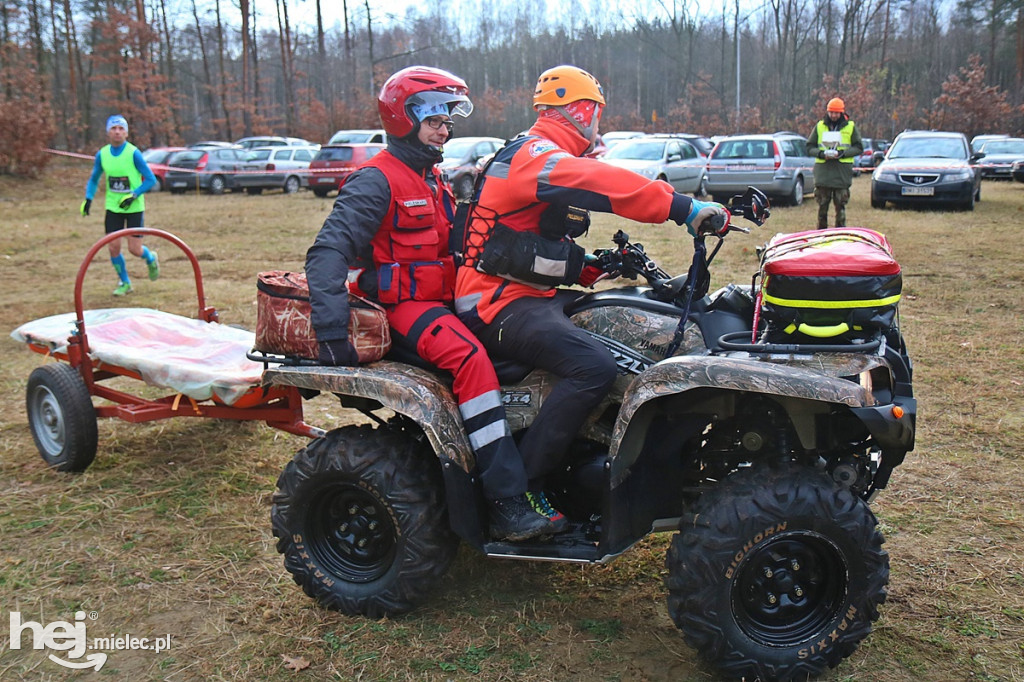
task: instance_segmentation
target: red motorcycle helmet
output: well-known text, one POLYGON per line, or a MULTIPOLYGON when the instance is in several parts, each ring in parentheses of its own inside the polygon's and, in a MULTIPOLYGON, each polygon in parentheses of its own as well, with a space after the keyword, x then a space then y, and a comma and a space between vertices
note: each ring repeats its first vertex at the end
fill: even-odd
POLYGON ((378 97, 378 109, 382 126, 388 135, 402 139, 412 133, 423 119, 437 114, 468 116, 474 108, 468 96, 469 90, 465 81, 451 73, 440 69, 422 66, 412 66, 401 70, 390 76, 384 84, 378 97))

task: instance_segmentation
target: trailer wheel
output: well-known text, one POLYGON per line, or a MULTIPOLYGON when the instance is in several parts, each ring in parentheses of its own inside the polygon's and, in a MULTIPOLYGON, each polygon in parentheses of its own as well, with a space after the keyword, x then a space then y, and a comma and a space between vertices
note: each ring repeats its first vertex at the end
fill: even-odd
POLYGON ((447 571, 458 545, 458 537, 449 529, 440 467, 433 452, 411 434, 394 428, 363 425, 336 429, 301 450, 280 474, 270 516, 278 552, 284 555, 285 567, 305 593, 326 608, 377 619, 407 612, 423 601, 447 571))
POLYGON ((96 455, 98 438, 97 419, 90 395, 81 377, 75 369, 66 363, 41 365, 30 374, 26 392, 26 405, 28 418, 34 441, 44 461, 57 471, 76 472, 84 471, 93 461, 96 455))

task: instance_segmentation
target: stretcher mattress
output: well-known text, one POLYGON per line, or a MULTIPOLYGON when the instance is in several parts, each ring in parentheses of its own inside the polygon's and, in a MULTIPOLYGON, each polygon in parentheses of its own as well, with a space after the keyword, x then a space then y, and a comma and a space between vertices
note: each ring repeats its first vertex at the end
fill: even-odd
MULTIPOLYGON (((216 323, 209 323, 149 308, 112 308, 84 311, 85 330, 93 360, 137 372, 147 384, 175 391, 198 401, 215 397, 230 406, 260 381, 264 365, 248 359, 245 354, 253 348, 255 333, 216 323)), ((52 353, 66 352, 67 339, 75 330, 75 313, 65 313, 35 320, 22 325, 10 334, 15 340, 49 348, 52 353)))

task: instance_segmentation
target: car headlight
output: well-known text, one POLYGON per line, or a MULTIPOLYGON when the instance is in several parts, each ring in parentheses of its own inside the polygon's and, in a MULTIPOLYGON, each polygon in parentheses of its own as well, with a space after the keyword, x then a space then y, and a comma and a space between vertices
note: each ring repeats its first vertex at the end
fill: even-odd
POLYGON ((973 174, 972 171, 964 169, 964 170, 955 171, 948 173, 944 176, 944 180, 952 182, 969 180, 973 178, 973 174))
POLYGON ((896 174, 890 171, 875 170, 872 174, 872 179, 876 181, 895 183, 897 181, 896 174))

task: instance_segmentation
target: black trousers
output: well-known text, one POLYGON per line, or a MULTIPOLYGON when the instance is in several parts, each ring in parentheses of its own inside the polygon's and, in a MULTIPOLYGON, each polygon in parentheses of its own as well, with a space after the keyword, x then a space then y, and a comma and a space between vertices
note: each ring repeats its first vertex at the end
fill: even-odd
POLYGON ((559 468, 570 444, 589 414, 607 394, 616 378, 617 370, 614 358, 605 347, 583 330, 575 326, 565 314, 565 307, 581 295, 577 291, 559 290, 553 298, 521 298, 507 305, 490 324, 482 325, 478 319, 466 319, 467 326, 477 335, 492 356, 513 359, 519 362, 544 369, 561 378, 546 398, 536 418, 519 444, 531 490, 542 490, 545 475, 559 468))

